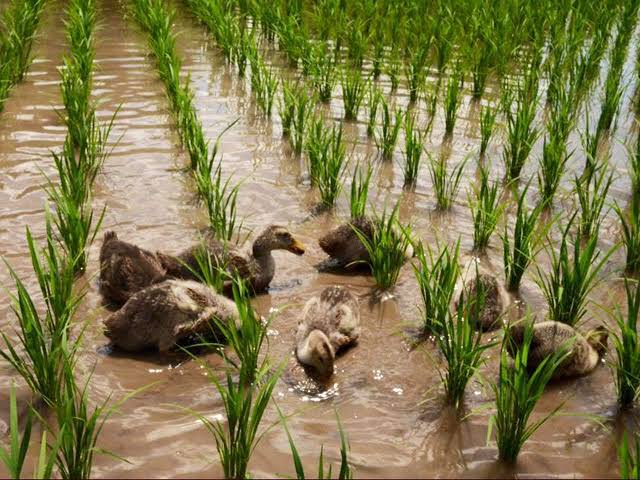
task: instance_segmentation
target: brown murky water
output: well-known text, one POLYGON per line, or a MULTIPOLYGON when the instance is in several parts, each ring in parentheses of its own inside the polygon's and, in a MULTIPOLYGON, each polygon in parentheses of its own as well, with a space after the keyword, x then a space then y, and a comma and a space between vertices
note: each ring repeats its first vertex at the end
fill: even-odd
MULTIPOLYGON (((272 223, 286 224, 309 248, 303 257, 276 252, 277 272, 270 292, 255 299, 255 307, 265 316, 273 309, 279 311, 270 329, 270 354, 276 363, 291 356, 298 306, 330 284, 346 285, 360 298, 363 332, 358 346, 339 359, 333 387, 320 398, 301 395, 281 380, 273 398, 287 415, 298 412, 288 423, 308 472, 314 471, 321 444, 332 462, 339 460, 339 441, 334 412, 338 411, 351 445, 351 456, 357 477, 616 476, 616 444, 623 423, 634 429, 634 413, 622 418, 616 411, 614 383, 606 364, 588 377, 550 385, 535 412, 542 416, 564 401, 563 414, 547 423, 524 447, 516 466, 509 469, 497 462, 497 449, 486 437, 493 398, 489 389, 476 379, 467 387, 466 412, 472 414, 461 422, 443 405, 436 349, 430 342, 412 352, 401 335, 403 327, 418 321, 418 292, 410 265, 405 265, 392 298, 379 303, 372 294, 373 281, 368 276, 340 276, 317 272, 316 266, 324 257, 315 239, 348 215, 347 199, 342 198, 335 215, 313 215, 314 197, 304 179, 305 166, 292 155, 282 137, 277 113, 269 120, 258 114, 248 85, 209 43, 205 31, 182 12, 175 21, 185 73, 190 74, 202 123, 211 141, 234 119, 240 120, 222 139, 225 173, 243 181, 238 205, 250 229, 259 230, 272 223)), ((193 201, 193 187, 177 169, 185 162, 152 61, 148 57, 145 41, 114 0, 104 0, 100 14, 94 93, 100 103, 99 116, 106 121, 120 105, 113 135, 113 151, 96 183, 95 207, 108 206, 104 229, 116 229, 121 238, 151 249, 177 251, 196 239, 206 220, 193 201)), ((141 394, 127 401, 105 426, 98 445, 127 459, 128 463, 97 455, 93 472, 95 477, 189 477, 222 476, 213 439, 198 420, 180 410, 182 406, 217 419, 223 408, 199 363, 174 356, 127 356, 111 352, 99 325, 107 313, 101 308, 96 283, 98 242, 91 248, 90 267, 84 279, 89 289, 78 319, 90 324, 78 373, 86 377, 93 367, 91 398, 96 403, 119 398, 144 385, 154 384, 141 394)), ((52 2, 47 8, 33 64, 25 81, 17 86, 0 117, 0 254, 34 287, 26 250, 25 225, 40 239, 44 229, 44 174, 55 174, 49 151, 60 148, 66 133, 55 110, 61 108, 57 69, 65 52, 62 5, 52 2)), ((450 213, 436 214, 428 169, 423 165, 415 193, 402 191, 401 155, 398 151, 393 164, 380 165, 372 185, 371 202, 379 208, 401 198, 401 216, 426 243, 460 240, 465 253, 472 246, 472 226, 464 194, 475 179, 475 157, 467 163, 458 201, 450 213)), ((451 145, 442 145, 443 121, 439 110, 429 147, 431 153, 450 148, 452 163, 460 161, 479 146, 478 108, 465 98, 451 145)), ((276 425, 266 434, 253 455, 250 470, 255 477, 294 474, 284 430, 276 425)), ((624 264, 620 250, 611 257, 591 300, 609 309, 622 303, 624 297, 618 277, 624 264)), ((625 204, 629 190, 623 145, 613 142, 612 155, 619 174, 611 191, 612 199, 625 204)), ((367 139, 364 122, 345 125, 357 159, 373 158, 376 146, 367 139)), ((530 269, 522 288, 522 298, 534 311, 544 313, 546 305, 530 269)), ((8 386, 18 378, 0 365, 0 433, 6 429, 8 386)), ((602 228, 601 248, 608 248, 617 241, 618 227, 611 215, 602 228)), ((617 137, 626 139, 633 123, 627 91, 617 137)), ((499 275, 503 265, 496 237, 483 261, 499 275)), ((13 319, 5 292, 0 293, 0 328, 10 332, 13 319)), ((491 381, 496 374, 498 350, 490 349, 480 377, 491 381)), ((566 212, 572 207, 570 173, 557 212, 566 212)), ((497 176, 501 169, 499 132, 490 148, 497 176)), ((610 322, 600 309, 592 305, 587 323, 610 322)), ((341 99, 336 95, 327 112, 337 121, 341 116, 341 99)), ((273 407, 264 418, 264 427, 278 421, 273 407)), ((569 169, 579 171, 584 161, 577 153, 569 169)), ((538 163, 530 159, 524 175, 534 175, 538 163)), ((406 106, 407 94, 395 94, 398 105, 406 106)), ((1 269, 0 282, 9 286, 8 271, 1 269)), ((22 406, 30 396, 24 387, 19 390, 22 406)), ((203 358, 213 366, 221 364, 215 355, 203 358)), ((543 252, 537 261, 543 266, 548 263, 543 252)), ((284 63, 275 55, 270 55, 276 65, 284 63)), ((577 132, 571 139, 579 147, 577 132)), ((387 94, 389 84, 380 83, 387 94)))

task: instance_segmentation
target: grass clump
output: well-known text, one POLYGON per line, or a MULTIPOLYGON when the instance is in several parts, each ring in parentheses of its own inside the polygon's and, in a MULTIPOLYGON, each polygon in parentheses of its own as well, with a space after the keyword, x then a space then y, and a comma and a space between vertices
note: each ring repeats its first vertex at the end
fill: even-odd
POLYGON ((640 478, 640 441, 635 433, 633 437, 633 445, 630 445, 626 431, 623 436, 622 442, 618 448, 618 456, 620 472, 620 478, 625 479, 636 479, 640 478))
POLYGON ((536 232, 537 222, 544 204, 539 204, 528 212, 525 199, 529 184, 520 193, 518 200, 516 218, 513 233, 513 241, 509 240, 507 228, 505 224, 505 231, 502 237, 506 286, 508 290, 513 291, 518 290, 524 273, 532 260, 534 255, 533 251, 539 240, 542 236, 542 232, 536 232))
POLYGON ((327 208, 333 208, 342 189, 342 185, 345 166, 346 151, 346 147, 343 140, 343 125, 333 126, 328 136, 328 143, 327 156, 323 160, 320 165, 319 171, 320 173, 317 184, 320 194, 322 205, 327 208))
POLYGON ((404 157, 405 155, 404 176, 404 186, 414 186, 417 181, 423 149, 423 135, 415 124, 415 116, 408 113, 405 116, 404 126, 405 144, 404 157))
MULTIPOLYGON (((506 179, 508 182, 518 179, 534 144, 539 135, 539 131, 534 125, 536 113, 537 100, 537 96, 529 96, 527 87, 522 87, 516 95, 515 104, 515 110, 508 104, 504 106, 504 111, 507 123, 507 141, 504 148, 503 159, 505 165, 506 179)), ((511 95, 506 95, 509 100, 511 95)))
POLYGON ((423 336, 430 335, 439 335, 440 331, 450 318, 450 307, 458 280, 460 276, 459 255, 459 240, 453 249, 446 245, 435 256, 428 245, 426 251, 422 243, 417 244, 416 252, 417 264, 413 265, 414 273, 420 289, 422 304, 422 312, 423 320, 421 329, 423 336))
POLYGON ((378 287, 384 290, 393 287, 396 283, 411 243, 410 236, 410 226, 402 226, 397 218, 399 205, 397 204, 389 215, 385 209, 382 215, 374 219, 373 237, 369 238, 355 227, 353 227, 356 234, 369 254, 369 266, 378 287))
POLYGON ((367 91, 367 83, 362 77, 360 70, 351 69, 343 72, 341 81, 342 91, 342 96, 344 107, 344 118, 347 120, 353 120, 357 119, 358 111, 367 91))
POLYGON ((580 207, 580 214, 578 228, 580 235, 584 237, 597 237, 602 219, 602 212, 606 203, 606 196, 613 181, 613 174, 607 174, 606 163, 602 163, 593 170, 591 175, 584 177, 575 177, 574 184, 580 207))
POLYGON ((630 202, 629 208, 627 213, 623 212, 617 202, 613 207, 621 223, 622 235, 622 241, 626 250, 625 271, 628 274, 634 274, 640 272, 640 197, 636 195, 632 195, 630 202))
POLYGON ((487 247, 491 237, 503 212, 503 207, 500 203, 500 190, 497 182, 490 182, 489 177, 489 172, 483 167, 480 168, 480 186, 473 189, 473 195, 468 195, 468 202, 473 220, 473 250, 479 252, 484 251, 487 247))
POLYGON ((390 108, 387 102, 381 96, 380 100, 380 104, 382 107, 382 124, 378 131, 376 138, 376 144, 378 149, 381 153, 381 155, 384 160, 388 160, 392 159, 394 151, 402 124, 403 114, 402 110, 398 109, 395 110, 395 114, 391 112, 390 108))
POLYGON ((495 122, 498 110, 497 108, 493 108, 489 106, 482 106, 480 114, 480 131, 481 135, 480 152, 480 156, 484 156, 494 132, 495 122))
POLYGON ((529 356, 531 352, 533 336, 533 326, 528 315, 521 321, 525 322, 523 341, 519 348, 509 347, 511 339, 507 328, 502 344, 498 380, 492 383, 491 387, 496 397, 496 411, 489 420, 488 438, 495 429, 499 458, 507 462, 515 462, 523 445, 536 431, 542 425, 559 411, 559 406, 535 422, 530 422, 530 417, 547 384, 557 368, 565 358, 566 352, 561 349, 544 359, 532 373, 527 367, 529 356), (515 351, 512 366, 508 359, 507 350, 515 351))
POLYGON ((369 116, 368 114, 367 133, 367 137, 373 137, 375 132, 375 128, 377 120, 377 116, 379 105, 385 100, 382 94, 371 82, 369 87, 368 102, 367 100, 369 116))
POLYGON ((445 114, 445 136, 452 136, 457 116, 457 112, 461 102, 461 98, 460 95, 463 82, 463 75, 459 72, 457 72, 451 76, 447 84, 444 102, 445 114))
POLYGON ((356 166, 351 186, 350 195, 350 210, 351 218, 354 219, 362 218, 365 216, 370 182, 373 172, 373 168, 369 162, 365 170, 361 165, 356 166))
POLYGON ((451 208, 455 200, 462 177, 462 174, 468 158, 466 158, 449 173, 447 171, 447 162, 445 156, 441 154, 435 159, 427 152, 429 159, 429 170, 436 197, 437 208, 441 210, 447 210, 451 208))
POLYGON ((614 316, 619 332, 613 336, 616 358, 614 362, 615 381, 618 405, 623 409, 629 408, 636 400, 640 391, 640 343, 638 337, 637 324, 640 311, 640 282, 635 282, 635 289, 629 280, 625 278, 625 286, 627 302, 626 318, 617 307, 614 316))
POLYGON ((598 236, 588 237, 583 244, 579 237, 569 239, 570 230, 573 226, 574 215, 569 221, 563 231, 558 253, 552 248, 550 249, 551 261, 551 272, 547 275, 538 267, 539 284, 548 303, 548 313, 549 319, 575 326, 583 317, 586 313, 587 296, 594 287, 597 276, 612 252, 612 251, 601 257, 597 247, 598 236), (570 256, 569 250, 572 243, 574 255, 570 256))

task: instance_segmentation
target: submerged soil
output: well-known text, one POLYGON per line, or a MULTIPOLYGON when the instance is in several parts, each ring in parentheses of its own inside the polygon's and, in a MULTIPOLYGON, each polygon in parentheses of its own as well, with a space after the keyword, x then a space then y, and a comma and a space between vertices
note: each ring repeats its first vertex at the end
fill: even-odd
MULTIPOLYGON (((563 414, 546 423, 525 445, 516 465, 506 466, 499 462, 494 441, 487 443, 487 428, 494 401, 486 382, 495 380, 499 348, 489 349, 480 377, 467 387, 464 420, 460 420, 443 402, 437 349, 430 341, 413 350, 403 334, 405 327, 419 323, 418 291, 410 264, 405 265, 392 296, 379 297, 367 275, 338 275, 320 272, 315 266, 325 258, 316 241, 325 231, 347 218, 349 208, 344 197, 333 214, 315 212, 316 199, 306 180, 304 163, 293 155, 282 137, 277 113, 270 120, 258 113, 246 79, 241 79, 210 43, 206 32, 190 17, 180 12, 176 20, 184 73, 190 76, 200 117, 211 142, 231 121, 239 120, 222 139, 225 173, 242 182, 238 207, 252 236, 271 223, 286 225, 308 248, 304 257, 276 251, 277 272, 268 294, 257 296, 253 305, 264 317, 275 312, 269 331, 269 353, 274 363, 287 362, 293 351, 294 330, 301 304, 330 284, 345 285, 359 297, 363 331, 358 345, 339 359, 332 387, 321 395, 306 395, 282 379, 276 387, 274 400, 289 417, 288 424, 307 470, 314 473, 322 444, 329 462, 339 462, 339 439, 334 410, 338 413, 349 439, 356 477, 440 477, 549 476, 608 477, 617 475, 616 445, 623 425, 635 430, 635 413, 618 414, 611 371, 604 363, 591 376, 551 384, 536 408, 536 417, 546 414, 563 402, 563 414)), ((146 48, 145 40, 115 0, 101 2, 93 95, 99 102, 99 118, 106 122, 119 107, 112 136, 112 150, 96 183, 94 207, 107 207, 103 230, 115 229, 121 238, 147 248, 176 252, 197 239, 207 220, 194 200, 194 188, 180 170, 186 160, 168 112, 164 92, 146 48)), ((78 375, 91 378, 90 398, 93 402, 116 401, 145 385, 147 389, 125 402, 107 422, 98 446, 127 459, 127 463, 105 455, 95 456, 94 477, 193 477, 222 476, 213 439, 198 419, 181 409, 195 410, 211 419, 222 418, 222 405, 201 364, 178 355, 124 355, 111 350, 100 326, 109 312, 102 308, 97 286, 99 239, 91 249, 88 271, 78 283, 88 289, 77 320, 88 324, 78 375)), ((47 9, 28 76, 13 92, 0 118, 0 253, 30 287, 35 288, 23 231, 27 225, 39 240, 44 234, 45 175, 56 175, 49 151, 60 149, 66 132, 56 111, 61 109, 58 69, 66 49, 61 3, 51 2, 47 9)), ((345 124, 355 160, 370 158, 378 165, 369 199, 378 208, 401 199, 401 217, 427 245, 459 238, 466 257, 472 245, 472 225, 465 194, 476 179, 476 154, 467 163, 458 199, 451 212, 437 213, 426 162, 422 167, 415 192, 404 191, 399 147, 394 161, 384 164, 375 157, 375 144, 366 137, 366 125, 361 121, 345 124)), ((452 141, 443 143, 443 121, 440 107, 428 148, 433 154, 449 153, 452 166, 479 147, 478 106, 465 96, 452 141)), ((277 424, 266 433, 251 459, 250 470, 255 477, 294 474, 289 445, 274 408, 269 409, 262 426, 277 424)), ((597 305, 611 309, 624 303, 624 290, 619 277, 623 268, 623 252, 613 253, 593 294, 585 327, 612 321, 597 305)), ((6 430, 9 385, 16 381, 23 410, 29 400, 28 391, 12 371, 0 363, 0 434, 6 430)), ((610 198, 626 205, 629 190, 625 149, 617 143, 612 146, 612 161, 618 172, 610 198)), ((547 306, 530 269, 523 284, 520 300, 542 317, 547 306)), ((573 157, 555 213, 569 212, 574 201, 570 192, 572 174, 582 168, 583 158, 573 157)), ((618 241, 618 223, 609 215, 601 230, 600 248, 607 249, 618 241)), ((497 235, 482 263, 502 277, 502 254, 497 235)), ((6 292, 0 293, 0 329, 11 333, 14 320, 6 292)), ((497 177, 502 170, 501 153, 502 132, 498 132, 487 156, 497 177)), ((617 136, 625 139, 633 122, 626 97, 617 136)), ((339 87, 327 111, 337 121, 343 116, 339 87)), ((525 169, 525 176, 535 175, 539 144, 525 169)), ((217 355, 201 356, 214 370, 222 364, 217 355)), ((0 267, 0 284, 11 287, 8 269, 0 267)), ((409 96, 401 89, 393 98, 404 108, 409 96)), ((543 251, 536 260, 543 270, 549 263, 543 251)), ((285 62, 270 52, 269 59, 280 68, 285 62)), ((386 95, 390 88, 383 77, 380 83, 386 95)), ((499 337, 485 333, 486 342, 499 337)), ((537 192, 532 184, 531 204, 537 192)), ((577 133, 571 141, 579 147, 577 133)))

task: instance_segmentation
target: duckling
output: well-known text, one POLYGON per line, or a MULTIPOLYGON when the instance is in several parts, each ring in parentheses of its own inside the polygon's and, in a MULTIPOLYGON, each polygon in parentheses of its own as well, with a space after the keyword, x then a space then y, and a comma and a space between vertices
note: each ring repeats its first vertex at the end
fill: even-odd
MULTIPOLYGON (((350 269, 366 266, 370 260, 370 255, 355 230, 356 229, 370 241, 373 237, 376 226, 375 222, 367 217, 358 217, 331 230, 321 237, 318 242, 323 251, 328 254, 332 263, 331 267, 350 269)), ((414 253, 412 245, 409 244, 405 253, 405 259, 412 257, 414 253)), ((400 232, 396 231, 399 236, 400 232)))
POLYGON ((218 294, 206 285, 193 281, 169 279, 160 283, 154 284, 133 294, 120 310, 112 314, 104 321, 105 333, 114 346, 129 352, 137 352, 154 348, 161 352, 166 352, 182 340, 187 338, 217 334, 215 319, 228 323, 234 322, 238 329, 240 320, 236 304, 231 300, 218 294))
POLYGON ((470 311, 471 316, 476 322, 477 328, 482 331, 491 331, 500 327, 502 319, 511 304, 511 299, 503 285, 495 276, 487 272, 479 265, 478 261, 474 259, 463 268, 461 278, 456 289, 458 293, 455 295, 454 312, 458 309, 463 299, 471 300, 470 311))
POLYGON ((100 292, 107 301, 119 306, 125 303, 133 294, 150 285, 164 279, 166 271, 156 254, 124 241, 119 240, 117 234, 113 231, 106 231, 104 237, 100 252, 100 292))
MULTIPOLYGON (((528 357, 528 369, 534 369, 546 358, 562 348, 569 348, 569 355, 558 367, 554 373, 553 378, 558 378, 585 375, 592 372, 606 352, 607 347, 608 331, 604 326, 600 326, 583 336, 571 326, 557 321, 545 321, 533 324, 533 336, 528 357)), ((510 327, 510 334, 514 344, 517 348, 522 344, 524 337, 524 325, 521 321, 510 327)), ((510 349, 510 353, 515 354, 513 345, 510 349)))
MULTIPOLYGON (((210 255, 212 265, 225 265, 228 271, 238 275, 247 281, 255 293, 260 293, 266 291, 275 274, 275 262, 271 252, 275 250, 286 250, 297 255, 303 255, 305 251, 304 245, 294 237, 286 228, 276 225, 271 225, 264 230, 253 243, 251 255, 244 255, 236 248, 211 237, 207 238, 205 242, 205 247, 210 255)), ((158 256, 168 275, 178 278, 193 279, 193 272, 197 267, 196 255, 201 245, 191 247, 174 257, 158 252, 158 256)), ((230 281, 225 286, 225 292, 232 285, 230 281)))
POLYGON ((358 301, 354 295, 345 288, 338 286, 326 287, 319 297, 313 297, 306 304, 296 330, 296 356, 301 363, 313 368, 321 378, 329 378, 333 373, 336 354, 340 351, 356 342, 360 334, 358 301))

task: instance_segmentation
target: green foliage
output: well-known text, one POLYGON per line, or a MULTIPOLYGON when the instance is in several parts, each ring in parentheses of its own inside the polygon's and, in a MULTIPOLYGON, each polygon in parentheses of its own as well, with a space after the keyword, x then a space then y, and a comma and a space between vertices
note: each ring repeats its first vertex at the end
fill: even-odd
POLYGON ((468 202, 473 220, 473 228, 474 250, 480 252, 486 249, 489 243, 491 237, 503 212, 504 208, 500 203, 501 196, 499 186, 497 182, 490 182, 489 177, 489 173, 484 167, 480 167, 480 186, 473 189, 473 195, 468 195, 468 202))
POLYGON ((402 109, 395 109, 395 115, 391 112, 390 108, 386 101, 381 97, 380 102, 382 109, 382 124, 377 133, 376 138, 376 143, 377 147, 380 152, 383 159, 388 160, 392 159, 394 151, 402 124, 403 114, 402 109))
POLYGON ((627 433, 625 431, 622 442, 618 448, 618 457, 620 468, 620 479, 636 479, 640 478, 640 441, 635 433, 633 437, 633 443, 630 447, 627 433))
POLYGON ((346 120, 353 120, 357 119, 358 111, 367 91, 367 82, 362 77, 360 70, 352 69, 343 72, 341 81, 342 91, 342 96, 344 107, 344 116, 346 120))
POLYGON ((404 175, 404 182, 405 186, 411 186, 415 185, 417 181, 423 148, 423 135, 415 124, 415 116, 408 113, 405 116, 404 128, 405 140, 405 147, 404 154, 405 158, 404 175))
POLYGON ((359 164, 356 167, 351 185, 350 196, 350 206, 351 218, 354 219, 365 217, 367 203, 370 180, 373 173, 373 168, 369 162, 365 170, 359 164))
POLYGON ((447 171, 447 164, 446 157, 441 154, 435 160, 428 151, 427 153, 429 158, 429 170, 436 197, 437 207, 441 210, 447 210, 451 208, 455 200, 459 187, 462 176, 468 157, 461 162, 449 173, 447 171))
POLYGON ((631 407, 638 397, 640 390, 640 344, 637 329, 638 315, 640 311, 640 282, 636 282, 635 289, 629 280, 625 278, 625 286, 627 302, 626 318, 618 306, 615 311, 614 317, 620 333, 613 336, 616 358, 613 363, 618 404, 623 409, 631 407))

